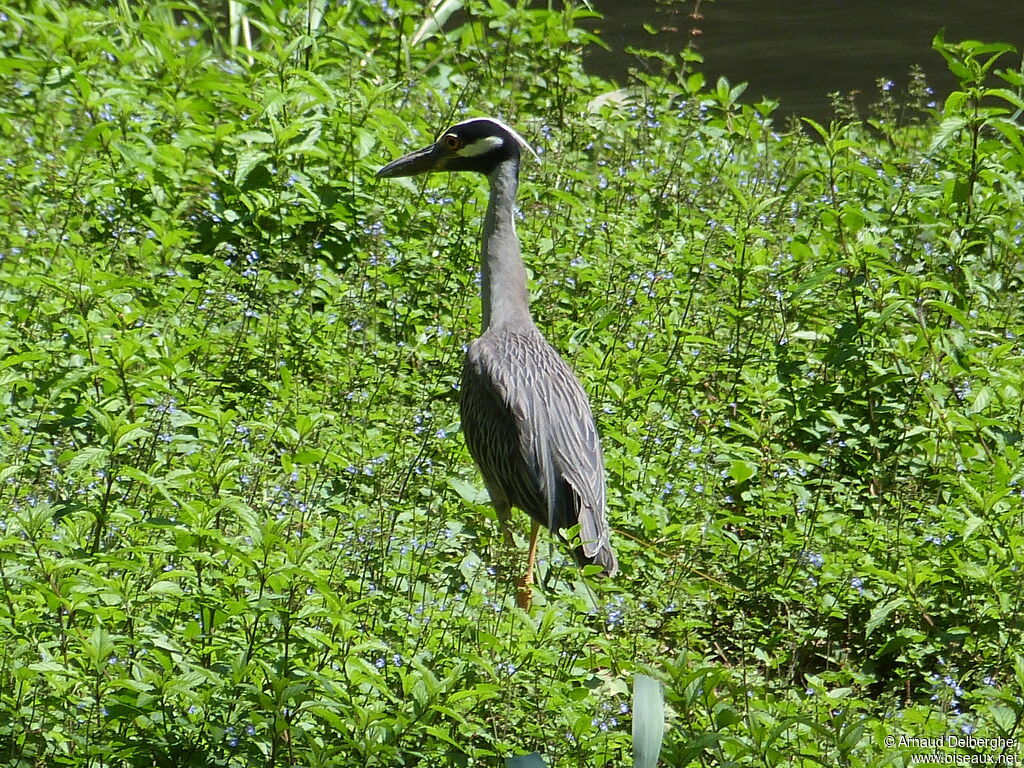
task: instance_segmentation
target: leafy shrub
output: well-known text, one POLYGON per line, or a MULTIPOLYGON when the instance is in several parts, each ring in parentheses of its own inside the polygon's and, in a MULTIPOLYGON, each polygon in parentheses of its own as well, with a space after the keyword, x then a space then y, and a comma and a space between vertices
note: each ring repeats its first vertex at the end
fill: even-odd
POLYGON ((944 105, 906 111, 884 87, 874 114, 780 132, 770 102, 743 104, 741 87, 704 83, 690 51, 621 91, 581 71, 582 12, 466 2, 463 17, 424 37, 421 3, 349 2, 318 13, 277 1, 248 9, 253 49, 231 47, 223 23, 197 7, 35 3, 4 10, 2 21, 3 244, 0 259, 0 754, 9 765, 486 765, 533 748, 555 765, 620 765, 630 753, 628 681, 637 669, 664 679, 671 717, 662 757, 667 765, 907 765, 910 751, 885 748, 884 736, 962 732, 1018 739, 1021 719, 1021 301, 1021 71, 997 69, 1009 47, 935 40, 960 85, 944 105), (376 186, 378 165, 468 111, 500 114, 522 128, 544 160, 524 168, 521 232, 539 326, 572 359, 597 411, 608 463, 610 512, 624 573, 612 584, 586 585, 558 546, 542 554, 544 586, 532 615, 514 608, 512 568, 457 430, 457 374, 463 346, 477 330, 477 233, 484 195, 479 180, 458 177, 376 186))

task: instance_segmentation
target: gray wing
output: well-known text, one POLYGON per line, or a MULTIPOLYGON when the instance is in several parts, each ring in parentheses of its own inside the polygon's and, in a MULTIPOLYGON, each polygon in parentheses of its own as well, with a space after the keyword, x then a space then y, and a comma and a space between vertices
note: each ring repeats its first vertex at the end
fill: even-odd
POLYGON ((582 552, 577 552, 578 560, 601 564, 610 576, 618 568, 609 541, 609 531, 605 513, 605 488, 601 447, 586 394, 567 365, 535 329, 530 332, 486 334, 470 345, 463 373, 462 420, 467 443, 491 493, 520 508, 555 532, 579 523, 582 552))

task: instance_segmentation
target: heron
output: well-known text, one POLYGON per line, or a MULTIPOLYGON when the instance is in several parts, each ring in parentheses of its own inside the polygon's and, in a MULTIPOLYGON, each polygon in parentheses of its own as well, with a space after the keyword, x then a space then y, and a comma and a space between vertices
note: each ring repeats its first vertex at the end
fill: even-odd
POLYGON ((579 525, 579 542, 572 552, 579 565, 597 564, 604 576, 613 576, 618 570, 605 511, 605 485, 602 452, 596 425, 585 391, 567 364, 539 331, 530 313, 526 271, 514 223, 520 164, 524 152, 537 156, 520 135, 498 119, 481 117, 462 121, 445 130, 433 144, 392 161, 377 172, 378 177, 402 177, 440 171, 482 173, 489 181, 489 198, 482 228, 481 282, 482 332, 468 347, 462 372, 460 410, 463 433, 469 450, 481 474, 507 544, 514 547, 510 524, 512 507, 525 511, 532 521, 525 573, 516 581, 516 601, 521 608, 530 609, 539 528, 543 525, 564 541, 563 531, 579 525))

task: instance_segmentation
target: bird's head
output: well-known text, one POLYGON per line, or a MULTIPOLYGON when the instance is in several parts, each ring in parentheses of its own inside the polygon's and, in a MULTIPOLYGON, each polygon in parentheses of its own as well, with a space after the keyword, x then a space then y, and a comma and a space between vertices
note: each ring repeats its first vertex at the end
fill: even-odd
POLYGON ((513 159, 518 160, 523 150, 536 157, 535 153, 518 133, 500 121, 493 118, 473 118, 454 125, 443 132, 433 144, 404 156, 386 165, 377 172, 377 177, 400 177, 438 171, 473 171, 488 174, 504 160, 513 159))

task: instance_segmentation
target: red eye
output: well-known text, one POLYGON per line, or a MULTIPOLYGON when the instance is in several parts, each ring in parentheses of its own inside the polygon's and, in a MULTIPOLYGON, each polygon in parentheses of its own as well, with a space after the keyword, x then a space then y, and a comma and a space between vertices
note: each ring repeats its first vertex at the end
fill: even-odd
POLYGON ((443 137, 444 144, 449 150, 456 151, 462 147, 462 140, 457 136, 453 134, 448 134, 443 137))

